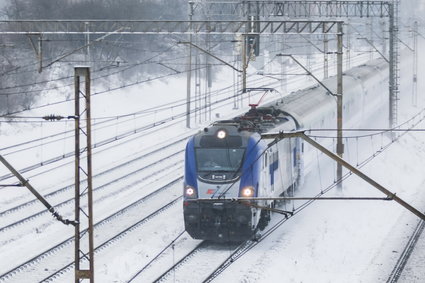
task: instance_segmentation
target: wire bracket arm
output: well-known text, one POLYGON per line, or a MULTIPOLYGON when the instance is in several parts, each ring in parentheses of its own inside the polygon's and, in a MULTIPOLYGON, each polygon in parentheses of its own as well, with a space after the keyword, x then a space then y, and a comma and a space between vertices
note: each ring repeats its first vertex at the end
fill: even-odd
POLYGON ((23 186, 27 187, 33 195, 35 195, 38 200, 44 205, 53 216, 55 219, 61 222, 66 225, 70 224, 74 226, 77 224, 75 221, 63 218, 47 200, 40 194, 35 189, 29 182, 29 181, 24 178, 13 166, 0 155, 0 162, 4 164, 19 180, 23 186))

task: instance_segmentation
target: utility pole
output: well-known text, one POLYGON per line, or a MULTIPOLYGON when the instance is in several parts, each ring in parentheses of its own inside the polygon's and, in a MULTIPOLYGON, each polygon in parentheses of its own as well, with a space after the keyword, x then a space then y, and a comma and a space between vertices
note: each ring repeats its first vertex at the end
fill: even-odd
POLYGON ((86 64, 90 64, 89 62, 91 58, 90 53, 90 24, 89 22, 85 22, 86 32, 87 32, 85 36, 86 46, 86 54, 85 58, 86 64))
POLYGON ((413 24, 412 37, 413 35, 413 76, 412 97, 412 104, 413 106, 417 106, 417 83, 418 63, 418 52, 417 54, 418 48, 418 23, 416 20, 413 24))
POLYGON ((80 280, 88 279, 90 283, 94 283, 94 269, 93 214, 93 195, 92 172, 92 155, 91 132, 90 80, 90 71, 88 67, 76 67, 74 71, 75 75, 74 79, 75 87, 75 223, 75 248, 74 252, 75 258, 75 283, 81 282, 80 280), (87 177, 87 187, 81 190, 80 186, 81 182, 81 173, 87 177), (81 164, 81 154, 86 152, 86 165, 81 164), (80 138, 80 133, 86 136, 85 147, 81 148, 84 144, 80 138), (80 95, 84 100, 84 109, 80 111, 80 95), (86 128, 82 127, 82 116, 85 113, 86 128), (87 193, 86 204, 82 204, 81 201, 85 193, 87 193), (80 87, 81 82, 81 78, 85 78, 83 92, 80 87), (85 239, 86 245, 81 244, 85 239), (83 230, 87 226, 87 233, 83 230))
MULTIPOLYGON (((198 50, 195 50, 195 55, 194 53, 195 61, 195 68, 194 73, 195 77, 194 82, 195 80, 194 98, 195 97, 194 117, 195 125, 197 120, 199 122, 197 123, 202 123, 202 100, 201 79, 201 60, 200 55, 198 50)), ((197 40, 195 40, 195 43, 197 43, 197 40)))
MULTIPOLYGON (((287 67, 285 63, 284 65, 284 58, 282 55, 280 59, 281 71, 281 78, 280 82, 281 88, 282 93, 285 93, 286 95, 287 89, 287 73, 286 75, 287 67)), ((281 49, 284 54, 285 52, 286 37, 282 35, 282 40, 281 49)))
MULTIPOLYGON (((193 46, 189 45, 189 53, 187 67, 187 89, 186 110, 186 127, 189 128, 191 127, 190 115, 191 109, 191 67, 192 61, 191 63, 192 55, 192 47, 193 46)), ((193 1, 189 1, 189 18, 190 24, 189 28, 191 32, 192 28, 192 23, 191 25, 194 10, 193 9, 194 2, 193 1)), ((192 33, 190 33, 189 36, 189 42, 192 43, 192 33)))
MULTIPOLYGON (((205 107, 205 120, 211 121, 211 98, 212 78, 212 67, 210 63, 210 59, 208 55, 209 54, 205 54, 205 61, 206 67, 205 78, 206 82, 205 87, 205 103, 204 101, 205 107)), ((205 37, 206 39, 206 43, 207 49, 210 53, 211 52, 210 43, 210 35, 207 34, 205 37)))
POLYGON ((38 72, 41 73, 42 71, 43 66, 42 63, 43 58, 42 45, 42 34, 40 34, 38 40, 38 51, 39 49, 38 55, 38 59, 39 63, 38 72))
MULTIPOLYGON (((329 77, 328 69, 329 65, 328 58, 328 47, 329 43, 328 36, 327 34, 324 34, 324 41, 323 39, 324 47, 324 74, 323 78, 326 79, 329 77)), ((326 26, 325 27, 326 29, 326 26)))
POLYGON ((28 38, 35 53, 39 64, 38 69, 38 73, 41 73, 43 68, 42 61, 43 57, 42 48, 42 34, 40 33, 36 35, 38 35, 38 41, 37 48, 35 45, 31 37, 31 35, 28 35, 28 38))
POLYGON ((347 70, 351 68, 351 37, 350 22, 348 18, 348 23, 346 26, 346 41, 347 39, 346 46, 347 44, 346 53, 346 68, 347 70))
MULTIPOLYGON (((338 156, 342 159, 343 158, 344 148, 342 132, 343 124, 343 75, 342 77, 343 71, 343 27, 342 23, 338 23, 337 44, 337 105, 337 152, 338 156)), ((338 189, 342 190, 342 165, 338 162, 337 171, 338 189)))
POLYGON ((382 54, 386 55, 387 53, 387 42, 386 42, 388 38, 386 36, 387 33, 386 28, 386 21, 382 20, 381 23, 382 40, 382 54))
MULTIPOLYGON (((344 148, 342 131, 343 125, 343 22, 338 22, 337 25, 337 94, 334 93, 316 77, 310 71, 291 55, 285 54, 278 54, 275 56, 286 56, 292 58, 300 67, 304 69, 309 76, 315 80, 331 95, 337 97, 337 142, 336 149, 337 155, 341 158, 343 158, 344 148)), ((342 165, 338 163, 337 168, 337 172, 338 189, 342 190, 342 165)))
POLYGON ((248 68, 247 59, 247 39, 245 33, 243 36, 243 40, 242 59, 242 86, 241 103, 243 107, 243 97, 246 92, 247 84, 246 80, 247 66, 248 68))
POLYGON ((371 60, 373 60, 374 55, 374 51, 375 51, 373 47, 374 46, 374 42, 373 37, 374 39, 373 28, 373 18, 369 18, 369 24, 368 22, 369 30, 369 53, 370 51, 369 58, 371 60))
POLYGON ((399 93, 398 84, 399 71, 398 68, 398 39, 398 18, 399 0, 393 0, 389 6, 389 71, 390 75, 389 80, 389 95, 390 93, 389 101, 389 127, 392 128, 396 126, 398 118, 397 116, 398 112, 398 91, 399 93))

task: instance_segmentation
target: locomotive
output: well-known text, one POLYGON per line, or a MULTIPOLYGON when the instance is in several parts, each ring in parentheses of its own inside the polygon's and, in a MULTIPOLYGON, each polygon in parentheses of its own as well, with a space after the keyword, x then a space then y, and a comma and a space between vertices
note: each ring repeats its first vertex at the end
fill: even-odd
MULTIPOLYGON (((261 133, 282 131, 287 132, 304 129, 336 128, 336 99, 321 87, 316 86, 308 89, 301 90, 286 96, 279 100, 260 107, 253 105, 247 113, 229 120, 215 122, 189 139, 185 151, 185 171, 183 189, 183 208, 185 227, 190 236, 196 239, 219 241, 241 241, 251 238, 258 230, 262 230, 268 225, 275 202, 269 200, 241 201, 230 201, 236 198, 272 198, 293 194, 294 189, 301 185, 305 174, 311 169, 313 155, 311 147, 307 147, 299 138, 285 139, 277 143, 261 139, 261 133), (210 199, 211 201, 196 201, 199 199, 210 199)), ((344 73, 344 90, 343 95, 344 122, 347 127, 358 125, 379 107, 388 103, 388 94, 382 90, 388 83, 388 65, 384 60, 377 59, 364 65, 356 67, 344 73)), ((337 79, 333 77, 322 82, 330 89, 335 89, 337 79)))

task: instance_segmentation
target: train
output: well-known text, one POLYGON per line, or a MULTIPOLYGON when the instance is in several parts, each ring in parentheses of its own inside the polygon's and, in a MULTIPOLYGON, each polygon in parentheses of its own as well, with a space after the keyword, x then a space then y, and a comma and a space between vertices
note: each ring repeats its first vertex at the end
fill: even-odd
MULTIPOLYGON (((312 148, 304 144, 299 138, 287 139, 277 142, 261 139, 261 133, 284 131, 288 132, 305 129, 313 129, 336 128, 336 98, 325 90, 322 86, 317 85, 310 88, 294 92, 275 101, 261 106, 252 104, 249 111, 230 120, 217 121, 188 139, 185 150, 183 193, 183 209, 185 230, 192 238, 220 242, 232 242, 250 239, 267 226, 271 218, 271 212, 276 205, 274 201, 263 199, 293 195, 294 190, 302 185, 305 176, 311 169, 315 155, 312 148), (240 198, 262 198, 259 200, 233 201, 240 198)), ((377 108, 388 107, 388 65, 384 60, 377 59, 351 69, 343 73, 343 108, 345 128, 361 125, 376 113, 377 108)), ((330 77, 322 82, 336 94, 336 77, 330 77)))

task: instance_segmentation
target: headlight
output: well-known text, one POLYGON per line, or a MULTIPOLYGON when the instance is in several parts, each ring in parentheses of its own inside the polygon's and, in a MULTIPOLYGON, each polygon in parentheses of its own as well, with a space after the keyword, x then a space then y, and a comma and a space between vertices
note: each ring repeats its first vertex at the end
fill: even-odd
POLYGON ((241 190, 240 195, 242 197, 253 197, 254 195, 254 188, 250 186, 249 187, 245 187, 241 190))
POLYGON ((219 130, 217 133, 217 138, 222 139, 226 138, 227 134, 225 130, 219 130))
POLYGON ((184 193, 186 197, 191 198, 196 198, 197 196, 195 188, 191 187, 192 186, 187 186, 185 189, 184 193))

